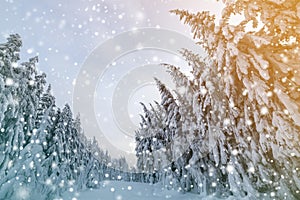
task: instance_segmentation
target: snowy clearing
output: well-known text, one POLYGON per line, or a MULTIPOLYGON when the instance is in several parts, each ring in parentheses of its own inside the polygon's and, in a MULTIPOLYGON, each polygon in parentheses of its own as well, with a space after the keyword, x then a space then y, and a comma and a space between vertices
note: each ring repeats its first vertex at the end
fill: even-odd
POLYGON ((128 182, 116 181, 105 181, 100 183, 102 188, 94 190, 89 190, 84 192, 78 193, 67 192, 63 198, 65 200, 154 200, 152 199, 159 200, 167 199, 178 200, 186 200, 213 199, 217 198, 209 197, 202 198, 196 194, 187 193, 185 194, 177 192, 178 191, 164 189, 161 184, 150 185, 145 183, 128 182))

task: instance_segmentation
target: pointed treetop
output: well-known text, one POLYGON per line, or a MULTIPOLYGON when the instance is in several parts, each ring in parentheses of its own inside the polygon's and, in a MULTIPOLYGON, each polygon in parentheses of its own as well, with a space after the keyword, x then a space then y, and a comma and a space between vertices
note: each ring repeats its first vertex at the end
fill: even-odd
POLYGON ((69 104, 67 102, 64 107, 64 110, 68 110, 71 111, 71 108, 69 104))
POLYGON ((188 63, 189 66, 192 67, 192 71, 191 72, 195 79, 201 78, 200 77, 202 72, 205 67, 206 69, 206 63, 204 62, 204 58, 203 58, 198 54, 195 53, 190 50, 186 49, 182 49, 180 52, 180 53, 185 59, 188 63))
POLYGON ((7 39, 8 43, 15 46, 15 47, 20 48, 22 46, 22 42, 21 38, 19 34, 11 34, 7 39))
POLYGON ((65 104, 64 108, 63 109, 62 114, 67 117, 67 118, 71 120, 72 119, 72 115, 71 106, 70 108, 69 104, 65 104))
POLYGON ((155 77, 154 78, 154 79, 162 95, 172 96, 173 97, 172 95, 166 87, 160 80, 155 77))
POLYGON ((167 71, 171 76, 173 80, 173 81, 176 85, 176 86, 180 88, 181 87, 189 87, 191 84, 193 87, 192 83, 186 75, 180 71, 180 68, 173 65, 167 64, 161 64, 164 66, 168 69, 167 71))
POLYGON ((46 92, 47 94, 51 94, 51 84, 49 84, 47 89, 46 92))
POLYGON ((5 51, 5 52, 9 57, 11 60, 11 62, 15 62, 15 63, 19 61, 20 60, 19 51, 20 53, 20 48, 22 45, 22 41, 20 35, 16 34, 11 34, 7 39, 7 43, 1 44, 0 45, 0 49, 6 50, 5 51))
POLYGON ((30 63, 36 65, 34 64, 38 63, 39 59, 38 60, 38 56, 36 56, 29 59, 29 61, 30 63))
POLYGON ((173 96, 169 90, 167 88, 159 79, 155 78, 154 78, 161 94, 161 105, 166 109, 164 110, 168 110, 170 105, 176 105, 176 103, 173 96))

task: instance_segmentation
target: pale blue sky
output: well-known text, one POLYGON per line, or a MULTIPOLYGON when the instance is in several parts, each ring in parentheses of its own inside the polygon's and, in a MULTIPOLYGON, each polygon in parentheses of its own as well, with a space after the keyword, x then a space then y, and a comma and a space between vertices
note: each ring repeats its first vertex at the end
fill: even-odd
POLYGON ((183 8, 193 10, 212 9, 216 14, 220 7, 214 0, 132 0, 125 1, 121 0, 46 0, 42 1, 38 0, 19 1, 15 0, 3 0, 0 4, 0 23, 1 21, 0 41, 4 42, 8 34, 13 33, 19 33, 22 37, 24 46, 21 55, 23 59, 39 54, 40 60, 39 69, 48 73, 48 82, 52 84, 55 95, 56 93, 58 105, 62 105, 66 102, 71 102, 72 96, 72 82, 76 77, 82 64, 91 51, 104 41, 113 36, 136 27, 160 27, 178 31, 185 34, 189 35, 189 29, 181 24, 177 17, 169 15, 168 11, 175 8, 183 8))

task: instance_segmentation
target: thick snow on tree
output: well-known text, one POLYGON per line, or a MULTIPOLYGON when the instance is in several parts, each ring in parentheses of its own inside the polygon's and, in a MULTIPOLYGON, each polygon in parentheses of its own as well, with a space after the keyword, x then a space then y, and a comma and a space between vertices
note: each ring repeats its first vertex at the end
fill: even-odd
MULTIPOLYGON (((179 114, 177 125, 178 129, 172 137, 171 147, 165 151, 172 151, 172 161, 165 169, 171 168, 173 178, 178 179, 176 184, 168 178, 164 179, 172 182, 175 188, 184 189, 207 195, 212 193, 218 196, 228 196, 258 198, 300 199, 300 150, 299 141, 300 137, 299 76, 299 39, 300 29, 299 24, 300 18, 299 13, 300 3, 296 0, 274 1, 275 0, 256 1, 238 0, 234 1, 224 0, 225 5, 219 25, 214 23, 215 17, 210 15, 207 11, 192 14, 184 10, 177 10, 171 11, 191 26, 194 36, 206 51, 209 57, 202 59, 188 50, 183 50, 182 54, 192 68, 193 77, 189 79, 176 67, 167 65, 176 84, 175 96, 167 102, 176 102, 179 114), (240 14, 245 18, 236 26, 229 23, 231 15, 240 14), (175 152, 180 152, 182 156, 178 158, 175 152), (254 27, 249 31, 249 25, 254 27), (258 27, 259 22, 263 26, 258 27)), ((155 124, 145 130, 141 127, 137 132, 137 147, 143 146, 141 138, 156 134, 155 124)), ((144 117, 143 122, 151 121, 156 111, 152 111, 144 117)), ((166 110, 162 115, 173 116, 176 111, 166 110)), ((164 108, 165 98, 162 94, 162 104, 160 109, 164 108)), ((144 159, 138 155, 139 161, 144 159)))
POLYGON ((141 105, 144 107, 145 117, 142 116, 142 121, 140 125, 141 128, 137 131, 136 136, 137 144, 136 151, 138 159, 137 166, 140 172, 144 173, 142 182, 155 182, 161 178, 161 176, 168 177, 173 173, 171 167, 167 169, 165 167, 170 164, 174 165, 172 157, 176 157, 173 153, 177 154, 179 152, 172 152, 172 141, 174 141, 174 137, 180 134, 176 133, 180 130, 180 126, 179 119, 180 121, 179 109, 177 104, 173 96, 169 90, 158 80, 156 80, 160 91, 162 96, 162 102, 160 106, 157 102, 155 107, 151 106, 151 110, 148 110, 144 104, 141 105), (163 168, 165 170, 162 172, 163 168))
POLYGON ((46 75, 37 73, 36 64, 39 58, 35 57, 26 62, 19 63, 19 54, 22 44, 20 36, 16 34, 9 37, 7 43, 0 44, 0 153, 0 199, 17 199, 20 192, 41 199, 52 199, 60 196, 66 191, 76 191, 88 188, 97 188, 101 180, 110 179, 112 177, 106 177, 105 174, 113 174, 114 178, 120 174, 130 176, 120 170, 128 170, 127 164, 124 158, 116 159, 107 167, 111 159, 107 152, 102 151, 99 147, 95 139, 90 140, 86 138, 81 127, 79 116, 74 120, 70 106, 66 105, 62 110, 56 107, 55 102, 55 98, 51 93, 51 86, 44 90, 46 83, 46 75))

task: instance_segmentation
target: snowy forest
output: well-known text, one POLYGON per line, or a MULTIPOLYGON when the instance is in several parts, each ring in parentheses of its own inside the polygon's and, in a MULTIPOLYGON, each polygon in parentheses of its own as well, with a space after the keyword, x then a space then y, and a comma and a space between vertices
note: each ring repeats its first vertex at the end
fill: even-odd
POLYGON ((6 43, 0 45, 1 65, 0 79, 1 109, 1 142, 0 146, 1 150, 0 179, 0 199, 23 199, 23 188, 35 188, 30 191, 32 199, 53 199, 60 196, 65 190, 74 190, 89 188, 97 188, 100 181, 107 179, 118 179, 131 180, 136 177, 127 177, 122 172, 128 167, 124 158, 116 159, 112 159, 107 152, 100 149, 95 138, 89 140, 84 134, 80 122, 80 117, 78 116, 74 119, 71 109, 69 105, 65 105, 63 109, 56 107, 55 102, 55 98, 51 93, 51 85, 46 86, 46 74, 38 74, 36 69, 37 57, 32 58, 27 62, 19 63, 19 54, 22 43, 20 36, 17 34, 9 36, 6 43), (123 178, 118 178, 121 174, 123 178))
POLYGON ((80 114, 74 118, 71 107, 67 104, 62 108, 56 107, 55 98, 51 92, 51 85, 46 82, 46 74, 37 72, 38 57, 34 57, 26 62, 19 62, 22 43, 21 37, 17 34, 10 35, 5 43, 0 45, 0 153, 0 199, 23 199, 24 188, 30 188, 30 199, 53 199, 61 197, 66 191, 83 191, 91 188, 98 189, 101 181, 112 180, 153 184, 161 184, 164 188, 185 194, 195 193, 200 199, 212 195, 216 198, 251 199, 300 199, 300 76, 299 72, 300 56, 299 44, 300 24, 300 4, 298 0, 267 0, 259 1, 237 0, 223 0, 225 7, 220 21, 216 22, 215 17, 205 10, 195 13, 179 9, 170 11, 190 27, 196 43, 207 52, 207 57, 201 57, 183 46, 180 52, 192 70, 189 75, 181 71, 179 66, 164 64, 160 65, 170 73, 176 86, 176 90, 170 90, 161 80, 155 79, 162 100, 149 105, 141 104, 145 113, 141 114, 140 128, 135 132, 137 167, 129 167, 125 158, 112 158, 107 151, 99 147, 96 139, 86 137, 80 122, 80 114), (235 25, 229 22, 234 14, 244 18, 235 25))

